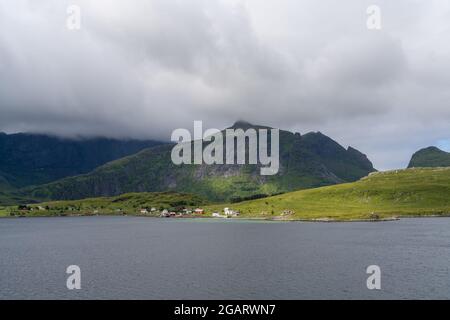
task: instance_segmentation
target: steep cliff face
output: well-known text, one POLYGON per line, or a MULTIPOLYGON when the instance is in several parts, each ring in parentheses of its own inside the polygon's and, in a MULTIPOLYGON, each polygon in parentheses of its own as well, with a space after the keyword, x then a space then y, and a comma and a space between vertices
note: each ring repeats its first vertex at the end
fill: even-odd
POLYGON ((30 134, 13 134, 9 135, 2 133, 0 137, 0 184, 6 184, 12 187, 21 187, 46 183, 69 176, 90 172, 97 167, 106 163, 138 152, 146 148, 159 144, 161 142, 132 140, 122 141, 102 138, 75 140, 71 139, 63 139, 44 135, 30 134))
MULTIPOLYGON (((372 164, 363 154, 352 148, 347 150, 330 138, 320 133, 310 133, 303 136, 286 131, 280 131, 280 168, 278 174, 273 176, 260 176, 260 165, 238 165, 234 164, 212 165, 174 165, 171 160, 171 152, 173 145, 162 145, 147 149, 137 154, 105 164, 88 174, 68 178, 45 185, 24 190, 28 194, 38 198, 51 199, 78 199, 87 197, 116 195, 129 192, 158 191, 170 190, 200 194, 211 200, 227 200, 246 197, 257 194, 273 194, 294 190, 329 185, 356 180, 374 171, 372 164)), ((238 122, 231 128, 263 128, 243 122, 238 122)))

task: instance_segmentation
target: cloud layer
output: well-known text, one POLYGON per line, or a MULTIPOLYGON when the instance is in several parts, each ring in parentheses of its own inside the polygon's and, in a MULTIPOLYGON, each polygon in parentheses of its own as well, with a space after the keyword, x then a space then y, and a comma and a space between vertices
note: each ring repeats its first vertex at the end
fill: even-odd
POLYGON ((340 3, 330 0, 227 0, 179 0, 125 1, 113 0, 33 1, 0 1, 0 130, 11 132, 23 131, 46 132, 69 136, 103 135, 107 136, 169 139, 172 129, 180 127, 191 128, 194 120, 204 120, 207 126, 221 128, 239 119, 303 132, 320 130, 346 145, 351 145, 368 154, 379 169, 405 166, 411 154, 418 148, 448 140, 450 119, 450 45, 448 39, 450 32, 450 4, 444 1, 377 1, 381 11, 381 30, 368 30, 366 26, 368 1, 351 0, 340 3), (73 3, 81 8, 81 29, 74 31, 66 28, 67 7, 73 3))

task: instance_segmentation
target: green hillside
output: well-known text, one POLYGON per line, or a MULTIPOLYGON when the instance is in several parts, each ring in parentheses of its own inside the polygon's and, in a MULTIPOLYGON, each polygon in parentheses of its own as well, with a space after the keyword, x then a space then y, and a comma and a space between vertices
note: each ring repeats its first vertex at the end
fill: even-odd
POLYGON ((436 147, 430 147, 420 150, 413 155, 408 166, 410 168, 417 167, 450 167, 450 153, 443 151, 436 147))
POLYGON ((121 215, 126 214, 135 215, 140 214, 141 209, 147 209, 150 215, 151 207, 159 211, 164 209, 171 210, 180 210, 180 208, 193 208, 207 204, 206 200, 196 195, 168 192, 160 193, 131 193, 113 197, 90 198, 81 200, 48 202, 23 206, 0 207, 0 216, 47 216, 70 215, 91 215, 95 214, 102 215, 121 215))
POLYGON ((158 215, 162 208, 179 212, 184 208, 193 208, 203 206, 206 212, 205 216, 211 216, 213 212, 221 212, 226 206, 240 213, 240 218, 250 218, 286 220, 346 221, 351 220, 378 220, 412 216, 450 216, 450 168, 414 168, 403 170, 374 173, 356 182, 292 192, 270 197, 236 203, 210 204, 199 196, 169 192, 159 193, 134 193, 111 197, 94 198, 81 200, 57 201, 31 205, 27 206, 27 210, 20 211, 17 206, 4 208, 0 207, 0 216, 18 215, 35 216, 70 215, 115 214, 124 214, 139 215, 142 208, 150 209, 154 207, 159 211, 152 215, 158 215))
MULTIPOLYGON (((137 154, 108 163, 87 174, 63 179, 49 184, 21 190, 24 196, 41 199, 62 200, 116 195, 133 192, 153 192, 172 191, 198 194, 212 201, 230 201, 260 194, 270 195, 302 189, 355 181, 375 170, 365 155, 350 147, 346 149, 330 138, 319 132, 302 135, 280 130, 280 169, 278 174, 273 176, 260 176, 259 165, 174 165, 170 159, 172 145, 163 145, 147 149, 137 154)), ((250 127, 261 128, 244 122, 239 122, 230 128, 241 128, 246 129, 250 127)))
POLYGON ((46 135, 21 133, 15 134, 0 133, 0 190, 5 190, 6 186, 17 188, 47 183, 66 177, 90 172, 97 167, 106 163, 138 152, 146 148, 161 144, 162 142, 134 140, 120 140, 103 138, 75 139, 65 139, 46 135))
POLYGON ((411 169, 374 173, 356 182, 289 193, 273 197, 234 204, 212 206, 208 207, 208 212, 220 211, 226 206, 240 211, 242 217, 276 218, 291 219, 332 219, 339 220, 362 219, 378 219, 399 216, 450 215, 450 168, 430 168, 428 169, 411 169))

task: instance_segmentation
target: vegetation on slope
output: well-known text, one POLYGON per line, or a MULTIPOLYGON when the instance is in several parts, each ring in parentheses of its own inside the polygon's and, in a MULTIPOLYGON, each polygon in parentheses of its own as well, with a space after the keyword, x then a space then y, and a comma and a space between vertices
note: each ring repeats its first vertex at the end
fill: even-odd
POLYGON ((3 207, 0 207, 0 217, 4 217, 9 215, 9 213, 7 209, 3 207))
POLYGON ((119 140, 103 138, 75 139, 66 139, 38 134, 27 134, 23 133, 13 134, 0 133, 0 190, 4 189, 5 185, 16 188, 47 183, 66 177, 86 173, 103 164, 138 152, 146 148, 161 144, 162 142, 134 140, 119 140))
MULTIPOLYGON (((22 190, 24 196, 41 199, 62 200, 104 196, 112 196, 132 192, 160 192, 169 190, 173 191, 198 194, 212 201, 230 201, 235 198, 249 197, 258 194, 271 195, 296 190, 354 181, 374 171, 372 164, 365 155, 352 148, 345 149, 332 139, 320 133, 311 133, 303 135, 280 130, 280 172, 273 176, 261 176, 258 165, 174 165, 171 160, 172 145, 164 145, 151 148, 134 155, 108 163, 87 174, 68 178, 44 185, 22 190)), ((240 121, 231 128, 238 128, 259 127, 240 121)))
POLYGON ((161 193, 131 193, 113 197, 90 198, 81 200, 48 202, 37 204, 13 206, 4 208, 0 208, 0 216, 50 216, 73 215, 119 215, 128 214, 133 215, 140 214, 141 210, 146 210, 150 213, 153 207, 159 212, 165 209, 170 211, 174 210, 178 211, 184 208, 193 208, 207 204, 207 201, 200 197, 195 195, 169 192, 163 192, 161 193))
MULTIPOLYGON (((450 216, 450 168, 415 168, 403 170, 374 173, 356 182, 286 193, 276 196, 237 203, 221 204, 209 204, 199 196, 166 192, 162 193, 134 193, 113 197, 66 201, 47 202, 42 204, 29 206, 35 209, 40 207, 44 209, 27 212, 25 215, 121 214, 139 214, 140 210, 154 208, 158 210, 166 209, 178 212, 184 208, 192 208, 205 205, 205 216, 211 216, 213 212, 221 213, 225 206, 240 212, 239 218, 256 218, 267 219, 333 221, 360 220, 377 220, 411 216, 450 216)), ((18 213, 17 207, 0 209, 0 215, 6 215, 18 213)))
POLYGON ((412 157, 408 166, 410 168, 417 167, 450 167, 450 153, 443 151, 436 147, 427 147, 429 148, 422 149, 415 153, 412 157))
POLYGON ((374 173, 356 182, 288 193, 273 197, 255 200, 234 204, 208 206, 208 212, 220 211, 227 206, 240 212, 242 217, 297 219, 313 220, 318 219, 344 220, 359 219, 378 219, 405 216, 414 216, 435 215, 442 216, 450 214, 450 168, 423 168, 374 173))

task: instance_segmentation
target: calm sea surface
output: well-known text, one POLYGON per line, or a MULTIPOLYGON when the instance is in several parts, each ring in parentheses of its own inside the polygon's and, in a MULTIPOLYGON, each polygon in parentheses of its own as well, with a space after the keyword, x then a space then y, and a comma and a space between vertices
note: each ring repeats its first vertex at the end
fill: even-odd
POLYGON ((0 219, 0 299, 261 299, 408 299, 450 299, 450 218, 406 219, 400 221, 376 223, 292 223, 207 220, 190 220, 129 217, 82 217, 78 218, 42 218, 0 219), (77 264, 81 269, 81 290, 69 291, 66 287, 66 267, 77 264), (366 286, 366 267, 377 264, 381 269, 381 290, 368 290, 366 286))

